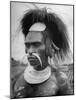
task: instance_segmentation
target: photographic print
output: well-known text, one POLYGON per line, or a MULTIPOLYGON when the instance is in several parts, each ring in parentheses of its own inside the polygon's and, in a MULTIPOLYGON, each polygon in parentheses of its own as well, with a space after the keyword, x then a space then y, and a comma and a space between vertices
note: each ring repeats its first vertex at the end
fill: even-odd
POLYGON ((10 98, 14 99, 19 98, 45 97, 60 96, 70 95, 74 95, 74 38, 73 40, 74 34, 74 5, 64 4, 59 4, 43 3, 27 2, 23 2, 11 1, 10 4, 10 51, 10 98))

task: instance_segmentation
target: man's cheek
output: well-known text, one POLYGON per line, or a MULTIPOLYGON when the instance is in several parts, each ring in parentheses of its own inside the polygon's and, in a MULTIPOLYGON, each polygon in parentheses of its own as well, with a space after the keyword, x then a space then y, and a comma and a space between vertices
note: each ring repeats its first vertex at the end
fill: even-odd
POLYGON ((43 45, 38 48, 37 49, 38 54, 43 55, 45 54, 45 49, 46 51, 45 46, 46 45, 43 45))

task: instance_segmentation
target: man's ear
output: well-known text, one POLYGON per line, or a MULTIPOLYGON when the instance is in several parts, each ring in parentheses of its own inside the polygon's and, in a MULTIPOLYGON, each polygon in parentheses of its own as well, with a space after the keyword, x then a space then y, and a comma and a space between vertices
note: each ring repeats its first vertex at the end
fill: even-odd
POLYGON ((55 52, 54 48, 52 47, 52 43, 48 37, 46 40, 46 55, 50 57, 50 58, 54 56, 55 52))

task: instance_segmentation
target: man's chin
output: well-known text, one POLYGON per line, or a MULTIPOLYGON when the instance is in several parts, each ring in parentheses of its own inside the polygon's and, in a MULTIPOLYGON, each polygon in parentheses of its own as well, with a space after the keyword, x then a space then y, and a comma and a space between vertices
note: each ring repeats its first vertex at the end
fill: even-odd
MULTIPOLYGON (((29 65, 33 67, 34 69, 39 71, 45 69, 46 68, 47 64, 46 65, 46 66, 44 64, 41 58, 40 54, 36 53, 32 53, 31 55, 29 54, 27 54, 27 59, 29 63, 29 65)), ((46 63, 46 61, 44 62, 46 63)))
POLYGON ((34 69, 39 71, 42 70, 42 66, 39 64, 30 64, 34 69))

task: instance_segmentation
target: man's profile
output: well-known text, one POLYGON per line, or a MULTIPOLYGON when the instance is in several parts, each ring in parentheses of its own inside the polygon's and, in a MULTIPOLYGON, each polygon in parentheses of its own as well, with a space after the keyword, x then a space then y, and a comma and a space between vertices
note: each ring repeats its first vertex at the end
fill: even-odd
POLYGON ((13 73, 11 79, 12 98, 22 98, 27 97, 25 98, 33 97, 37 97, 52 96, 69 95, 73 94, 73 87, 72 89, 67 73, 63 70, 66 70, 68 73, 68 67, 62 66, 63 65, 58 65, 57 62, 54 62, 54 64, 52 64, 51 59, 55 60, 56 61, 60 59, 63 61, 68 54, 69 50, 68 36, 66 27, 62 20, 54 13, 48 13, 46 8, 38 9, 37 7, 36 9, 32 9, 27 11, 22 18, 20 23, 21 27, 22 33, 24 36, 25 51, 27 59, 27 64, 25 65, 20 65, 15 67, 15 66, 11 68, 13 71, 13 73), (48 61, 50 58, 50 62, 48 61))

